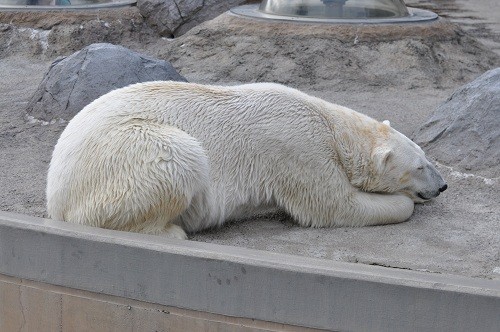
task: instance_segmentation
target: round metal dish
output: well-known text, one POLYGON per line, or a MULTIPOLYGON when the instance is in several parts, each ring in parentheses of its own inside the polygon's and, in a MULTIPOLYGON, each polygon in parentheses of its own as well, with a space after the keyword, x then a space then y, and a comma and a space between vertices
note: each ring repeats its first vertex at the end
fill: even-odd
POLYGON ((0 11, 6 11, 10 10, 17 11, 42 11, 65 10, 75 10, 94 9, 130 6, 136 3, 136 0, 0 0, 0 11))
POLYGON ((306 15, 280 15, 267 13, 259 9, 259 5, 251 4, 253 5, 245 5, 232 8, 230 11, 234 14, 242 16, 266 20, 286 21, 293 22, 326 23, 331 23, 340 24, 344 23, 349 24, 366 24, 389 23, 406 23, 428 21, 434 20, 438 18, 438 15, 430 11, 406 7, 408 14, 405 16, 379 17, 381 16, 373 17, 351 18, 341 18, 337 17, 333 18, 311 17, 306 15))

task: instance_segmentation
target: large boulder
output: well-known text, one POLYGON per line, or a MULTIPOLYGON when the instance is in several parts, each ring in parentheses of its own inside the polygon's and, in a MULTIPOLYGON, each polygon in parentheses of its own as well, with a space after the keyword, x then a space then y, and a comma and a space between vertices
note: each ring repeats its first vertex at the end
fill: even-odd
POLYGON ((146 20, 160 35, 168 37, 177 36, 181 35, 193 27, 205 21, 212 19, 233 7, 247 3, 249 0, 137 0, 137 6, 141 14, 146 20))
POLYGON ((455 91, 452 96, 433 113, 430 118, 414 135, 414 140, 419 144, 438 161, 466 172, 470 172, 487 177, 500 177, 500 67, 487 72, 472 82, 455 91))
POLYGON ((126 86, 134 83, 159 80, 187 81, 167 61, 156 59, 137 53, 121 46, 103 43, 98 43, 89 46, 67 57, 58 59, 53 62, 36 91, 29 102, 27 109, 27 114, 39 120, 50 121, 58 119, 69 120, 86 105, 102 95, 112 90, 126 86))

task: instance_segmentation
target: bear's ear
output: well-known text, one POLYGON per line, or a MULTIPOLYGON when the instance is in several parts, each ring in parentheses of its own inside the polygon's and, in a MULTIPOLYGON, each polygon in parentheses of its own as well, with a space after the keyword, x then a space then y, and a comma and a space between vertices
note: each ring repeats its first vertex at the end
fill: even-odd
POLYGON ((372 157, 375 165, 376 165, 377 169, 382 170, 385 166, 390 158, 392 154, 392 150, 388 147, 384 146, 380 147, 376 147, 372 157))
POLYGON ((384 120, 382 123, 390 127, 391 125, 389 120, 384 120))

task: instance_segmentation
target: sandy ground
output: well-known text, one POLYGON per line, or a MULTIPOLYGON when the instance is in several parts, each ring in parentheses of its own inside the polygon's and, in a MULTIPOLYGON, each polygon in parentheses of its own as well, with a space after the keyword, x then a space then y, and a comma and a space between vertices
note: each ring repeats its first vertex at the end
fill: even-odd
MULTIPOLYGON (((500 279, 500 206, 499 201, 500 179, 488 179, 454 170, 452 165, 438 165, 448 182, 450 188, 434 201, 418 205, 413 216, 408 222, 389 226, 357 228, 308 229, 296 226, 287 215, 269 215, 250 220, 231 222, 221 228, 192 235, 191 240, 217 243, 343 261, 441 273, 500 279)), ((10 54, 4 48, 0 62, 0 210, 45 217, 45 178, 52 149, 65 124, 47 124, 25 120, 25 108, 29 99, 57 54, 38 53, 31 48, 15 47, 19 50, 10 54)), ((438 105, 446 100, 454 89, 481 74, 476 67, 461 79, 448 80, 442 85, 422 83, 415 86, 410 83, 390 86, 372 85, 353 77, 350 85, 340 86, 324 79, 313 82, 299 81, 295 87, 333 102, 347 106, 381 120, 389 119, 395 128, 410 136, 438 105)), ((479 38, 486 47, 499 54, 500 12, 490 10, 494 1, 480 0, 474 8, 465 1, 455 1, 434 1, 406 1, 409 5, 415 3, 422 7, 429 7, 459 23, 472 37, 479 38)), ((158 48, 166 43, 178 43, 179 48, 195 34, 172 41, 158 40, 156 44, 134 44, 136 50, 155 55, 169 56, 173 63, 190 81, 210 83, 214 81, 218 66, 186 60, 188 51, 178 52, 184 58, 175 60, 175 55, 158 48), (200 65, 206 67, 202 73, 200 65)), ((245 83, 241 77, 217 77, 217 83, 245 83)), ((457 67, 464 66, 461 59, 450 57, 447 62, 457 62, 457 67)), ((494 61, 493 65, 500 66, 500 61, 494 61)))
POLYGON ((451 15, 450 18, 459 23, 468 31, 475 35, 482 42, 495 52, 500 55, 500 11, 498 8, 499 3, 495 0, 480 0, 476 1, 458 0, 457 4, 463 11, 461 15, 451 15), (489 31, 494 32, 493 36, 489 31))

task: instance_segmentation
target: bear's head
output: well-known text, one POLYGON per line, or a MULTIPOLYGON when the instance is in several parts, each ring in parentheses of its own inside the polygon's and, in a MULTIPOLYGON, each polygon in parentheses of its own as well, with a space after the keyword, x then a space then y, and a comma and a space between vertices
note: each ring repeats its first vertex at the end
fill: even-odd
POLYGON ((377 187, 374 191, 378 191, 390 193, 401 193, 407 195, 415 202, 420 203, 436 197, 447 188, 447 184, 434 166, 426 157, 422 149, 416 144, 404 135, 395 130, 390 127, 388 122, 384 122, 383 126, 388 126, 388 135, 373 148, 371 157, 375 178, 372 183, 377 187))

